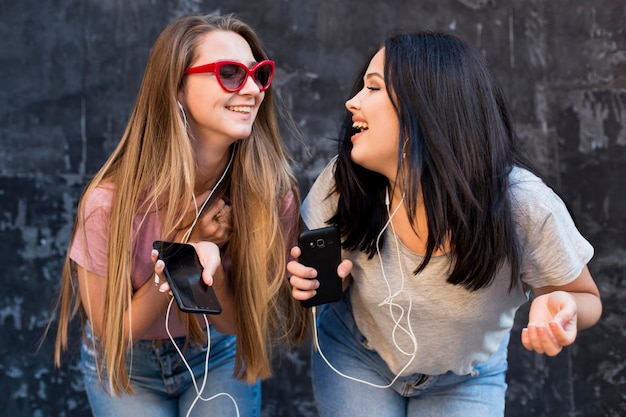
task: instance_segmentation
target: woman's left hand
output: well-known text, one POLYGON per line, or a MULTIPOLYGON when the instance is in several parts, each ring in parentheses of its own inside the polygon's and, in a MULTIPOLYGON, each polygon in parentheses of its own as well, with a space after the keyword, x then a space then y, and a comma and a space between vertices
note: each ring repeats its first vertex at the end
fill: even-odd
POLYGON ((533 301, 530 308, 528 326, 522 330, 521 338, 523 346, 527 349, 550 356, 554 356, 561 352, 562 348, 573 343, 577 335, 577 316, 578 308, 575 298, 569 293, 565 291, 554 291, 537 296, 533 301))
POLYGON ((200 217, 189 238, 189 241, 207 241, 215 243, 219 247, 224 246, 230 239, 232 231, 232 222, 231 211, 232 207, 221 199, 211 207, 200 217))

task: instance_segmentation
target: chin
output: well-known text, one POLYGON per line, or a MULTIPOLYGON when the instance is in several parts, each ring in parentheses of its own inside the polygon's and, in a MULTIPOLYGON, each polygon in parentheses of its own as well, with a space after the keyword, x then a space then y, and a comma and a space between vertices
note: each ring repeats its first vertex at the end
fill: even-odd
POLYGON ((364 164, 363 158, 359 156, 359 154, 354 152, 354 149, 353 149, 350 154, 351 160, 356 164, 361 166, 365 168, 367 168, 367 163, 364 164))
POLYGON ((359 162, 367 159, 368 155, 368 151, 367 147, 362 147, 358 145, 360 144, 353 144, 352 148, 350 151, 350 155, 354 162, 359 162))
POLYGON ((252 129, 248 129, 250 130, 241 131, 237 132, 232 135, 233 138, 235 138, 235 141, 246 139, 252 134, 252 129))
POLYGON ((374 172, 378 172, 380 173, 378 168, 380 168, 380 163, 367 163, 370 162, 374 162, 370 159, 361 157, 358 155, 355 156, 352 152, 351 154, 351 159, 353 162, 361 167, 374 172))

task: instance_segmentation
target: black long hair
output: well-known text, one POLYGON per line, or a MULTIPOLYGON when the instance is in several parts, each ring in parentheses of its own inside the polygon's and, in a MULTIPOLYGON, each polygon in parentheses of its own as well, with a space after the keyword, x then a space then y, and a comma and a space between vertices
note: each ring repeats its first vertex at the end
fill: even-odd
MULTIPOLYGON (((415 275, 425 268, 435 251, 449 242, 453 264, 447 281, 473 291, 490 285, 499 267, 507 261, 512 270, 510 289, 520 280, 521 250, 515 230, 509 195, 509 175, 514 165, 533 170, 519 149, 504 95, 481 54, 454 35, 431 31, 412 34, 398 34, 384 41, 385 58, 384 73, 387 91, 395 107, 400 129, 399 145, 407 140, 406 148, 399 146, 398 171, 404 185, 406 209, 411 224, 415 224, 419 194, 423 196, 428 225, 426 253, 422 262, 415 269, 415 275), (401 167, 403 150, 408 158, 408 169, 401 167)), ((348 111, 340 131, 338 159, 335 173, 336 189, 339 197, 337 211, 328 222, 339 226, 345 249, 363 251, 371 258, 376 254, 376 238, 387 220, 384 198, 388 181, 383 175, 368 170, 353 163, 350 157, 352 146, 350 138, 355 132, 348 111)), ((352 97, 362 89, 366 63, 353 88, 352 97)))

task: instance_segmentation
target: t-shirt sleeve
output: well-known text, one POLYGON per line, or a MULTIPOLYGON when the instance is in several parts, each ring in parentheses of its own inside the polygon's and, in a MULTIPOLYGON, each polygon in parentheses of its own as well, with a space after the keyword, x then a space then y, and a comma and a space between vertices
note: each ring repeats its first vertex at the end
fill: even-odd
POLYGON ((107 250, 108 230, 110 215, 110 210, 113 196, 112 191, 101 187, 97 187, 86 198, 83 211, 77 214, 77 222, 76 231, 70 247, 70 258, 78 264, 89 271, 101 276, 107 276, 107 250))
POLYGON ((334 171, 336 163, 336 157, 331 160, 320 174, 309 191, 302 205, 302 218, 308 228, 313 229, 328 226, 327 221, 332 217, 336 210, 337 197, 329 194, 334 188, 334 171))
POLYGON ((538 288, 549 286, 561 286, 569 283, 578 277, 583 268, 592 258, 594 250, 591 244, 582 236, 563 201, 553 190, 538 180, 525 182, 520 188, 515 201, 523 202, 518 209, 518 222, 522 243, 524 247, 522 271, 522 280, 531 287, 538 288))

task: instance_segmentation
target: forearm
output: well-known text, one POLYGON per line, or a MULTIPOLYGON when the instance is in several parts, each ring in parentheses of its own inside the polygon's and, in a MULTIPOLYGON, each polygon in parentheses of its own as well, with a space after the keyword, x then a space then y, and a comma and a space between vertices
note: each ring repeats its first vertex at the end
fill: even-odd
POLYGON ((222 309, 222 313, 218 315, 209 315, 211 322, 220 333, 227 334, 235 334, 236 328, 236 313, 233 290, 230 281, 226 275, 222 266, 217 268, 217 269, 213 277, 213 287, 220 302, 222 309))
POLYGON ((159 292, 152 279, 148 279, 146 283, 133 294, 130 306, 123 312, 119 310, 123 306, 106 306, 105 301, 108 280, 106 278, 87 271, 78 264, 77 269, 80 294, 83 308, 91 324, 95 336, 101 339, 104 333, 104 321, 105 311, 109 312, 108 317, 110 327, 117 326, 123 321, 125 325, 124 339, 128 340, 132 331, 133 341, 138 341, 154 324, 158 319, 164 315, 169 301, 169 295, 159 292))
POLYGON ((131 331, 133 342, 139 341, 154 325, 157 321, 165 315, 171 297, 166 293, 161 293, 154 284, 153 280, 149 279, 141 288, 135 292, 132 298, 130 307, 126 310, 125 317, 126 327, 125 337, 128 341, 131 331))
POLYGON ((595 283, 592 278, 587 266, 584 266, 578 277, 573 281, 563 286, 551 286, 535 289, 534 292, 536 296, 545 295, 552 293, 557 294, 556 299, 562 299, 557 293, 564 292, 570 297, 574 299, 577 322, 577 329, 581 330, 593 326, 600 318, 602 311, 602 304, 599 291, 595 283))
POLYGON ((602 305, 600 297, 598 295, 589 293, 579 293, 574 292, 570 293, 574 298, 577 304, 577 326, 579 330, 586 329, 596 324, 600 319, 602 312, 602 305))

